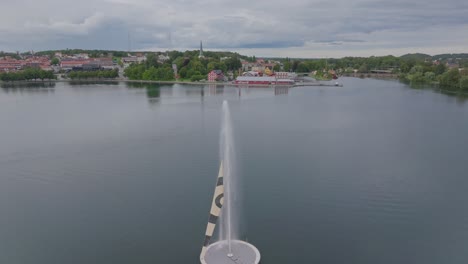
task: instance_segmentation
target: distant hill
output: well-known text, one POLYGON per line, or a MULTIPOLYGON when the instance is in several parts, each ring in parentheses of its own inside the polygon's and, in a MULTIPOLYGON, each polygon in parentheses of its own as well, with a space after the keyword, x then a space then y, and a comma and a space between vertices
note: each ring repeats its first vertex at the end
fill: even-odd
POLYGON ((419 53, 410 53, 412 54, 407 54, 400 56, 400 58, 410 60, 419 60, 432 59, 432 56, 427 54, 419 53))
POLYGON ((452 54, 442 54, 436 55, 431 58, 434 60, 438 60, 457 59, 468 59, 468 54, 466 53, 456 53, 452 54))
POLYGON ((408 60, 424 60, 428 59, 435 60, 443 60, 441 61, 450 60, 459 60, 468 59, 468 53, 464 53, 444 54, 440 54, 432 56, 427 54, 419 53, 412 53, 410 54, 406 54, 402 56, 400 56, 400 58, 408 60))

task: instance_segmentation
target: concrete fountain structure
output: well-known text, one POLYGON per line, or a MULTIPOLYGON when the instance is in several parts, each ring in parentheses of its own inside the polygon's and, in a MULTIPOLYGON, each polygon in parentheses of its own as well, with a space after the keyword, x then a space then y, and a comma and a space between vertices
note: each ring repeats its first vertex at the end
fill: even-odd
POLYGON ((206 231, 204 245, 200 257, 201 264, 231 264, 235 263, 250 264, 258 264, 260 261, 260 253, 255 246, 239 239, 239 232, 238 227, 239 221, 239 213, 234 203, 235 198, 238 193, 237 179, 235 168, 235 161, 232 128, 229 109, 227 101, 224 101, 222 109, 223 113, 220 143, 220 157, 221 163, 216 187, 206 231), (219 240, 214 243, 210 244, 218 220, 219 218, 219 240))

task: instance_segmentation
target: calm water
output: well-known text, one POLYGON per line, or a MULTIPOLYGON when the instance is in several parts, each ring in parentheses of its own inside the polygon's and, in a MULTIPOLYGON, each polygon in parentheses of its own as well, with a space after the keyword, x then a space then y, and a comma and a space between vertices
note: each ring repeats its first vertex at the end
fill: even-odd
POLYGON ((468 101, 429 90, 415 90, 394 81, 341 79, 345 87, 305 87, 289 89, 260 88, 239 90, 233 87, 172 86, 140 87, 123 83, 86 85, 58 83, 49 87, 13 87, 0 89, 0 263, 17 264, 82 263, 198 263, 218 168, 218 147, 222 100, 227 99, 230 104, 244 196, 243 235, 262 252, 262 264, 306 263, 385 263, 468 264, 468 101))

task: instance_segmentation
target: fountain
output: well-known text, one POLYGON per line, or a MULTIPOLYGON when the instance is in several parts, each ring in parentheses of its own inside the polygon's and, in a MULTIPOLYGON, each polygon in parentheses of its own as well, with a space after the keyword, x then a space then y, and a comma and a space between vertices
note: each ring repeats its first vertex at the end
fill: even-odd
POLYGON ((235 170, 235 162, 233 138, 228 102, 224 100, 222 109, 223 113, 222 118, 222 125, 220 141, 220 158, 221 162, 215 194, 213 200, 206 232, 205 241, 200 257, 201 264, 231 264, 235 263, 250 264, 258 264, 260 260, 260 253, 256 247, 244 241, 240 240, 238 227, 239 219, 239 208, 235 206, 234 202, 239 194, 238 189, 238 177, 235 170), (219 234, 219 241, 210 244, 218 218, 220 223, 219 234))

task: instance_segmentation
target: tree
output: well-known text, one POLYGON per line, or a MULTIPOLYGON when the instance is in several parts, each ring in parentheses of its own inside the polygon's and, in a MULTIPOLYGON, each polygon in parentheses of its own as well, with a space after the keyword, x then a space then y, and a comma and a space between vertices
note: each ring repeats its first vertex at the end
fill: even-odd
POLYGON ((157 80, 166 81, 174 80, 174 74, 172 68, 166 67, 161 68, 157 69, 157 80))
POLYGON ((295 72, 297 71, 298 66, 300 62, 297 60, 295 60, 292 65, 291 68, 292 71, 295 72))
POLYGON ((201 62, 197 59, 192 59, 187 66, 188 68, 188 72, 187 72, 189 76, 193 75, 194 74, 190 74, 190 70, 193 70, 193 72, 199 72, 199 74, 206 74, 206 69, 201 62))
POLYGON ((54 65, 58 65, 59 63, 59 59, 55 57, 51 60, 51 64, 54 65))
POLYGON ((425 80, 429 82, 431 82, 435 80, 435 78, 436 74, 433 72, 426 72, 424 75, 425 80))
POLYGON ((214 62, 209 62, 207 65, 207 72, 209 72, 215 69, 216 69, 216 63, 214 62))
POLYGON ((367 63, 366 65, 365 63, 361 65, 358 70, 359 73, 366 73, 368 72, 368 68, 367 63))
POLYGON ((286 63, 285 61, 283 65, 284 71, 289 72, 291 69, 291 63, 288 61, 286 61, 286 63))
POLYGON ((421 73, 422 75, 423 71, 423 67, 420 65, 415 65, 417 66, 413 66, 409 72, 410 74, 421 73))
POLYGON ((458 70, 459 69, 451 69, 451 70, 441 75, 440 80, 440 86, 446 88, 458 88, 460 85, 460 74, 458 70))
POLYGON ((204 79, 206 77, 203 75, 192 75, 190 79, 192 81, 199 81, 204 79))
POLYGON ((179 73, 180 77, 184 79, 185 78, 187 77, 187 69, 188 68, 184 67, 180 69, 178 73, 179 73))
POLYGON ((437 75, 441 75, 442 74, 446 71, 446 66, 442 63, 437 64, 439 65, 435 65, 434 69, 434 73, 437 75))
POLYGON ((157 68, 153 67, 151 67, 145 71, 142 76, 142 79, 145 80, 157 80, 157 68))
POLYGON ((147 68, 154 67, 158 67, 157 57, 155 53, 148 53, 146 56, 146 61, 145 63, 147 68))
POLYGON ((127 68, 126 68, 124 72, 124 76, 125 76, 132 80, 141 80, 143 76, 143 74, 146 70, 145 64, 140 64, 136 63, 131 65, 127 68))
POLYGON ((241 68, 242 66, 242 64, 239 58, 237 57, 230 57, 230 58, 224 61, 224 62, 228 71, 229 70, 235 71, 241 68))
POLYGON ((303 73, 309 72, 309 69, 305 63, 299 63, 297 67, 296 72, 303 73))
POLYGON ((462 76, 460 79, 460 90, 464 91, 468 91, 468 76, 462 76))
POLYGON ((402 62, 400 65, 400 71, 403 73, 408 73, 410 69, 409 65, 405 62, 402 62))

